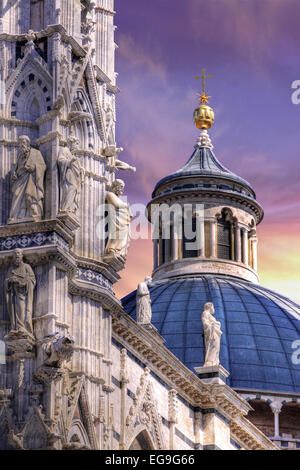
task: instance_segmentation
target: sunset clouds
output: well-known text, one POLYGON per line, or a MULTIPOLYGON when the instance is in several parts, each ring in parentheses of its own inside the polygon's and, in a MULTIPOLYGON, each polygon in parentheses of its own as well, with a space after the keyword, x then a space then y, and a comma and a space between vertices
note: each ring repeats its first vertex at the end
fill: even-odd
MULTIPOLYGON (((291 83, 300 77, 300 6, 298 0, 184 0, 115 0, 117 32, 116 41, 118 45, 116 66, 121 93, 117 100, 117 144, 125 147, 122 158, 137 167, 137 174, 122 174, 126 183, 126 192, 131 203, 149 201, 153 188, 159 179, 181 167, 191 155, 198 133, 191 120, 199 85, 193 78, 204 67, 215 76, 208 81, 207 88, 216 117, 215 124, 210 133, 218 159, 227 167, 251 183, 265 211, 265 219, 259 227, 259 269, 262 284, 300 301, 300 155, 300 107, 291 103, 291 83)), ((138 281, 152 270, 152 241, 132 241, 126 269, 121 272, 122 279, 117 286, 117 293, 121 296, 134 289, 138 281)))

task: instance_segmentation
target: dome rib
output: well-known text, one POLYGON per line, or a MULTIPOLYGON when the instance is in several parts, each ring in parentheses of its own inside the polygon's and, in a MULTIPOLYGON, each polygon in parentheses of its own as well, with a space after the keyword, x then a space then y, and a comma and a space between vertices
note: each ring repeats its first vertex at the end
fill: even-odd
MULTIPOLYGON (((281 337, 278 334, 276 325, 272 316, 273 315, 269 315, 272 322, 275 330, 276 330, 278 337, 278 339, 281 345, 284 356, 285 355, 286 359, 286 363, 289 364, 290 360, 290 359, 287 352, 281 337)), ((297 327, 289 317, 289 316, 286 311, 283 310, 285 317, 289 323, 294 327, 290 329, 292 329, 297 328, 297 327)), ((294 387, 298 387, 294 376, 294 372, 293 369, 289 369, 289 371, 291 378, 292 383, 293 381, 294 387)), ((261 304, 267 313, 268 313, 266 307, 261 301, 259 297, 258 296, 258 300, 261 304)), ((286 304, 286 302, 284 302, 284 298, 280 298, 277 300, 281 301, 286 304)), ((273 295, 277 298, 281 296, 275 295, 273 295)), ((257 291, 254 286, 253 290, 257 291)), ((268 295, 268 299, 272 301, 269 297, 268 295)), ((246 289, 250 290, 248 287, 246 289)), ((286 307, 289 308, 289 306, 286 307)))
POLYGON ((192 281, 190 287, 189 291, 189 295, 188 306, 185 312, 185 317, 183 327, 185 341, 184 344, 184 362, 186 362, 187 343, 187 339, 188 335, 187 333, 188 321, 189 313, 190 309, 189 308, 191 304, 192 298, 193 297, 192 294, 194 287, 194 281, 192 281))
MULTIPOLYGON (((287 354, 283 343, 281 338, 278 334, 277 328, 273 318, 272 315, 269 315, 270 319, 272 322, 274 329, 275 330, 278 337, 278 339, 280 343, 282 351, 286 359, 286 363, 289 364, 289 359, 287 354)), ((257 299, 261 305, 264 309, 266 313, 267 315, 268 313, 268 312, 265 305, 264 304, 261 300, 259 296, 257 296, 257 299)), ((291 379, 295 388, 296 385, 296 382, 295 382, 293 374, 292 375, 290 368, 289 370, 288 368, 291 379)))
MULTIPOLYGON (((167 284, 165 289, 163 290, 162 294, 165 293, 163 292, 169 288, 170 288, 170 284, 175 284, 175 288, 172 292, 173 295, 171 297, 170 295, 170 300, 168 301, 168 305, 164 312, 164 316, 160 326, 160 330, 162 333, 164 326, 165 322, 167 314, 168 314, 169 308, 172 302, 173 298, 174 293, 176 293, 176 291, 182 286, 178 286, 176 282, 174 282, 172 283, 167 284)), ((184 282, 183 280, 182 282, 184 282)))
MULTIPOLYGON (((240 300, 244 308, 245 313, 247 316, 252 333, 252 337, 254 338, 255 345, 258 356, 261 363, 262 365, 263 361, 261 351, 258 344, 253 326, 251 318, 248 311, 245 303, 240 293, 237 288, 236 289, 232 282, 231 284, 229 281, 229 283, 231 287, 236 293, 240 300)), ((267 383, 267 379, 264 368, 262 368, 265 383, 267 383)))

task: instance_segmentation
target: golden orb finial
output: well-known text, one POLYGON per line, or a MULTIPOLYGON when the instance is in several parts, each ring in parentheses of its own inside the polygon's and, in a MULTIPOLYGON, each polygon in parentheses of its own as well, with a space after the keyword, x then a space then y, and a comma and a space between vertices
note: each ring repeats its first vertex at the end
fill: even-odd
POLYGON ((208 104, 210 96, 207 95, 205 91, 205 78, 212 78, 212 75, 205 75, 205 70, 203 67, 202 71, 202 75, 195 77, 196 80, 201 79, 202 81, 202 94, 198 94, 199 98, 200 104, 194 111, 194 120, 195 124, 198 129, 205 129, 207 130, 211 128, 214 122, 214 112, 212 108, 208 104))

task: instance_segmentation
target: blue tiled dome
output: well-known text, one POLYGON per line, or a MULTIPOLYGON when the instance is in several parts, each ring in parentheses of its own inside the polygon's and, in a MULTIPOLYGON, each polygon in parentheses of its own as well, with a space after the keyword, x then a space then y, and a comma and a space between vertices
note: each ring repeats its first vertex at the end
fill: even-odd
MULTIPOLYGON (((220 363, 231 373, 227 383, 235 389, 249 389, 296 393, 300 393, 300 365, 292 364, 292 343, 300 338, 300 306, 288 299, 274 292, 255 284, 233 278, 204 275, 197 278, 152 283, 149 287, 152 303, 152 323, 166 340, 165 346, 189 368, 194 371, 194 367, 203 365, 204 359, 203 330, 201 316, 205 302, 213 302, 215 307, 215 318, 221 322, 223 334, 221 340, 220 363)), ((132 317, 136 319, 136 290, 123 299, 124 311, 132 317)))

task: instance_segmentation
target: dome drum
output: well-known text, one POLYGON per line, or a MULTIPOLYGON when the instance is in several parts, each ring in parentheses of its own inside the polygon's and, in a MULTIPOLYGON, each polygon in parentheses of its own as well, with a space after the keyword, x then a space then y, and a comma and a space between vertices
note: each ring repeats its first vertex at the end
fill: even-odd
POLYGON ((155 215, 151 214, 151 221, 154 225, 153 238, 153 261, 154 267, 153 278, 160 279, 168 276, 172 277, 190 272, 203 273, 214 273, 239 277, 254 282, 258 282, 257 267, 257 242, 255 221, 250 215, 238 209, 216 206, 205 207, 191 205, 183 208, 179 204, 175 206, 163 205, 155 215))
POLYGON ((251 266, 239 263, 233 261, 220 259, 216 258, 212 259, 203 257, 195 257, 197 258, 179 259, 172 261, 166 262, 154 269, 152 275, 152 280, 157 281, 167 279, 172 279, 183 276, 189 276, 192 268, 194 275, 203 274, 216 274, 222 276, 230 276, 243 279, 252 282, 256 283, 260 280, 257 273, 251 266))

